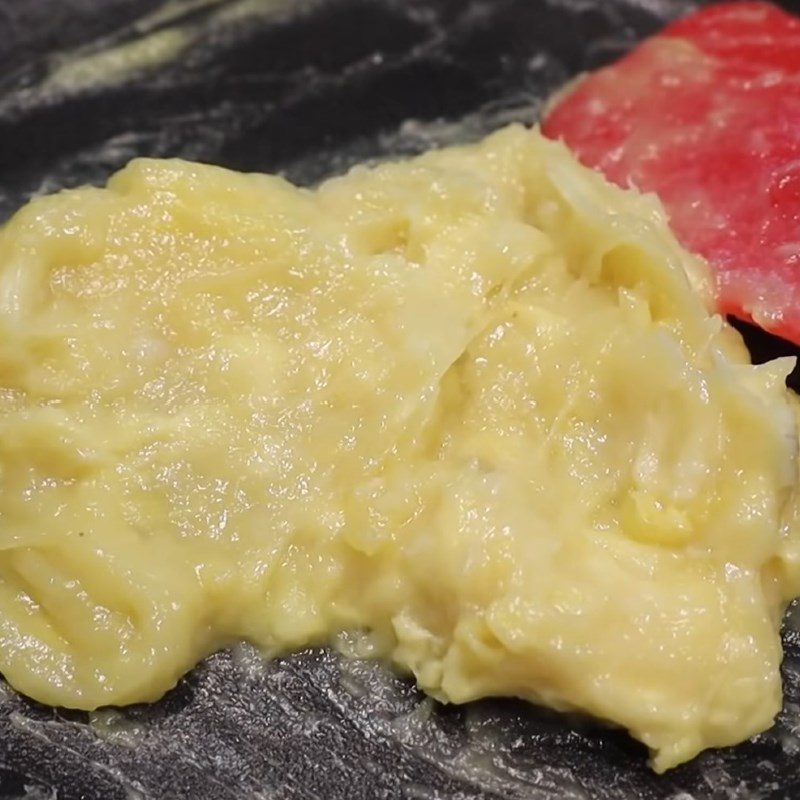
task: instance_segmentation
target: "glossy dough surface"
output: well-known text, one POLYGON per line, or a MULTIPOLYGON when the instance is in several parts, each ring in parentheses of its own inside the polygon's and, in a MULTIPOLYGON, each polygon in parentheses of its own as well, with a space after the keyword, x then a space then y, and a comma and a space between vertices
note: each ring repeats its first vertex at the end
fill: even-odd
POLYGON ((44 702, 82 708, 155 700, 207 652, 244 638, 273 653, 347 637, 349 652, 389 659, 438 699, 460 702, 487 695, 515 695, 562 709, 578 709, 626 727, 653 750, 655 768, 665 769, 709 746, 730 744, 768 726, 781 704, 779 620, 786 600, 799 591, 798 541, 794 531, 797 435, 793 403, 782 382, 790 363, 752 367, 736 334, 709 311, 706 270, 673 241, 657 201, 613 188, 539 133, 512 126, 480 143, 351 173, 309 192, 276 178, 175 161, 135 161, 101 189, 86 188, 36 200, 18 213, 0 234, 0 671, 17 689, 44 702))

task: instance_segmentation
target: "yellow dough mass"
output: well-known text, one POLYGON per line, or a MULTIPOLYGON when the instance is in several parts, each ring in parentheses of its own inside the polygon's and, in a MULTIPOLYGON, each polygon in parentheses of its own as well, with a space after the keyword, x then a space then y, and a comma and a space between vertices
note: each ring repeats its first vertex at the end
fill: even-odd
POLYGON ((666 769, 708 747, 733 743, 769 726, 781 703, 779 623, 786 601, 800 591, 800 554, 796 529, 797 437, 794 402, 783 385, 789 361, 752 367, 737 334, 708 310, 706 270, 674 242, 657 201, 611 187, 537 132, 513 126, 480 143, 351 173, 310 191, 273 178, 177 161, 136 160, 101 189, 85 188, 35 200, 17 214, 0 233, 0 671, 16 689, 46 703, 82 708, 155 700, 207 653, 244 638, 272 655, 356 631, 361 655, 389 659, 435 698, 459 703, 487 695, 513 695, 560 709, 575 709, 623 726, 652 749, 655 769, 666 769))

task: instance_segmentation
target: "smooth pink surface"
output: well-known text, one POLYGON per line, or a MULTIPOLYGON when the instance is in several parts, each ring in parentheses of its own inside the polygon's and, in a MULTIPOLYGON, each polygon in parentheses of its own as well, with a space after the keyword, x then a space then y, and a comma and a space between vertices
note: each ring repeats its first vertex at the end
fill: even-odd
POLYGON ((716 273, 719 311, 757 322, 760 326, 800 344, 800 20, 766 2, 739 2, 710 6, 673 24, 616 63, 588 76, 550 111, 542 126, 548 136, 564 139, 585 164, 600 169, 612 182, 658 193, 667 208, 674 231, 685 246, 708 259, 716 273))

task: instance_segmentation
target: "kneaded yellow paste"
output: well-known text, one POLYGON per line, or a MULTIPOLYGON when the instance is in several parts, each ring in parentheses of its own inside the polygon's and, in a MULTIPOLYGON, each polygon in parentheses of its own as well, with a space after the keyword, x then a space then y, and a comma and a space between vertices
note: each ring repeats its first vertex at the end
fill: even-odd
POLYGON ((178 161, 136 160, 101 189, 85 188, 35 200, 17 214, 0 233, 0 671, 16 689, 46 703, 82 708, 156 700, 205 654, 243 638, 273 654, 359 632, 359 655, 389 659, 437 699, 459 703, 487 695, 513 695, 560 709, 580 710, 625 727, 652 750, 655 769, 664 770, 708 747, 731 744, 769 726, 781 703, 779 622, 786 601, 800 591, 796 503, 798 441, 793 403, 784 385, 788 361, 752 367, 737 335, 708 309, 706 271, 670 236, 657 201, 609 186, 535 131, 512 126, 473 146, 446 149, 402 163, 357 169, 310 192, 273 178, 178 161))

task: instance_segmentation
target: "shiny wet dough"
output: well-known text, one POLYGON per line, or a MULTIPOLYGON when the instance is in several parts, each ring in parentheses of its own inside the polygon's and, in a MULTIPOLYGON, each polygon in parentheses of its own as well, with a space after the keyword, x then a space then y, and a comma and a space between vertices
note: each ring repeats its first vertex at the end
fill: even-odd
POLYGON ((360 654, 392 660, 437 699, 461 702, 487 695, 515 695, 562 709, 578 709, 624 726, 653 750, 656 769, 667 768, 709 746, 732 744, 769 725, 781 702, 779 621, 786 600, 800 591, 795 513, 797 431, 792 400, 783 385, 788 362, 752 367, 736 334, 708 311, 706 270, 673 242, 656 201, 612 188, 537 133, 513 126, 474 145, 353 172, 308 192, 276 178, 175 161, 135 161, 101 189, 86 188, 36 200, 13 217, 0 236, 0 668, 15 688, 44 702, 82 708, 155 700, 205 654, 243 638, 274 654, 357 631, 360 654))

